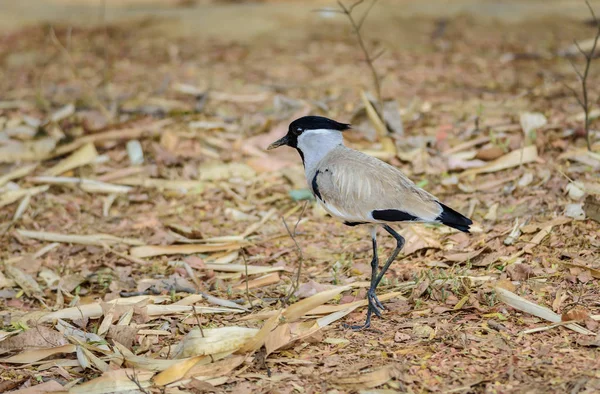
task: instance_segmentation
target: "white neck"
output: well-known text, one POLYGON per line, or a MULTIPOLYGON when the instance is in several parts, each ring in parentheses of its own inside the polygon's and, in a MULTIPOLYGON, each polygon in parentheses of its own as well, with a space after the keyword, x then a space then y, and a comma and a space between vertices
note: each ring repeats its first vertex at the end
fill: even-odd
POLYGON ((317 129, 313 130, 306 130, 299 136, 297 146, 304 156, 304 160, 305 170, 308 175, 318 163, 324 157, 332 150, 340 145, 343 145, 343 139, 342 134, 339 130, 323 129, 317 129))

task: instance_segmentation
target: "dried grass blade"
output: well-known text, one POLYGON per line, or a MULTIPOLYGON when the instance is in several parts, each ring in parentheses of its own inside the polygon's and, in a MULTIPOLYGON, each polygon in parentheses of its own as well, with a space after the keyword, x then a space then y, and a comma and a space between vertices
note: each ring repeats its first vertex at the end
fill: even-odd
POLYGON ((497 172, 506 169, 520 166, 522 164, 530 163, 536 161, 538 158, 537 146, 531 145, 518 150, 513 151, 481 167, 468 170, 459 174, 460 177, 485 173, 497 172))
POLYGON ((14 356, 10 357, 6 359, 0 359, 0 362, 4 363, 15 364, 24 364, 36 362, 56 354, 68 353, 72 353, 76 352, 76 345, 70 344, 52 348, 38 349, 34 350, 26 351, 14 356))
POLYGON ((36 187, 24 189, 11 190, 3 193, 0 196, 0 208, 11 204, 26 196, 32 196, 44 192, 48 190, 49 186, 39 186, 41 187, 36 187))
MULTIPOLYGON (((228 264, 224 265, 220 264, 205 264, 204 269, 208 269, 221 272, 244 273, 245 271, 245 266, 241 264, 228 264)), ((247 271, 249 275, 269 273, 278 271, 282 271, 285 269, 283 267, 263 266, 247 266, 248 271, 247 271)))
MULTIPOLYGON (((495 290, 499 300, 516 309, 530 314, 553 323, 557 323, 561 321, 561 316, 555 313, 549 309, 534 303, 510 291, 497 286, 496 285, 495 290)), ((587 335, 596 335, 593 332, 575 323, 571 323, 564 326, 576 332, 587 335)))
POLYGON ((292 322, 303 316, 308 312, 325 303, 332 299, 344 291, 350 290, 352 286, 341 286, 336 288, 324 291, 302 300, 290 306, 284 311, 283 316, 288 322, 292 322))
POLYGON ((73 387, 69 390, 69 394, 101 394, 127 392, 140 392, 138 387, 147 388, 151 386, 151 378, 154 372, 146 371, 140 371, 132 369, 119 369, 117 370, 110 370, 106 372, 101 376, 79 385, 73 387))
POLYGON ((66 243, 89 245, 102 246, 106 244, 120 244, 120 243, 128 245, 143 245, 143 242, 139 240, 130 238, 123 238, 105 234, 75 235, 49 232, 24 230, 17 230, 18 234, 24 237, 35 239, 43 241, 66 243))
POLYGON ((200 181, 176 180, 170 180, 150 178, 128 177, 114 181, 116 183, 131 186, 136 186, 148 188, 153 188, 165 190, 177 190, 186 193, 190 191, 201 192, 204 190, 205 183, 200 181))
POLYGON ((129 192, 134 188, 127 186, 112 184, 90 179, 70 177, 41 176, 27 179, 34 183, 55 184, 55 185, 59 184, 74 185, 87 192, 94 193, 123 194, 129 192))
POLYGON ((51 176, 56 176, 76 168, 93 163, 98 156, 95 146, 91 143, 88 143, 57 164, 53 167, 44 172, 44 175, 51 176))
POLYGON ((228 243, 215 245, 205 244, 196 244, 174 245, 159 246, 153 245, 140 246, 130 249, 130 255, 141 258, 158 256, 161 255, 184 254, 202 253, 219 251, 240 249, 245 244, 238 242, 228 243))
POLYGON ((276 314, 270 317, 255 336, 247 340, 235 353, 239 354, 252 353, 259 349, 264 345, 267 338, 270 333, 275 329, 279 323, 283 315, 284 310, 279 310, 276 314))
POLYGON ((18 179, 23 177, 27 175, 33 171, 38 165, 37 163, 34 164, 26 165, 18 168, 0 177, 0 187, 4 186, 7 183, 12 180, 18 179))

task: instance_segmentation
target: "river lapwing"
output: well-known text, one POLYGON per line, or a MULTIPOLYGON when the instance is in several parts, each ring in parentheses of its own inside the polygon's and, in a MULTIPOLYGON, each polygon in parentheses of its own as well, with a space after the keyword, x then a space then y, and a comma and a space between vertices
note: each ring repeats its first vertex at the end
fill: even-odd
POLYGON ((378 159, 344 146, 342 132, 350 129, 350 125, 319 116, 305 116, 292 122, 286 135, 269 146, 269 150, 285 145, 295 148, 300 155, 304 166, 307 182, 316 199, 328 213, 350 226, 370 225, 373 251, 371 282, 367 293, 368 309, 365 324, 351 327, 355 330, 370 327, 372 313, 381 318, 381 312, 384 308, 378 299, 375 291, 383 276, 402 248, 406 240, 389 225, 401 222, 419 222, 440 223, 468 233, 471 220, 440 202, 436 197, 417 186, 396 168, 378 159), (378 226, 382 226, 397 242, 396 247, 379 272, 376 233, 378 226))

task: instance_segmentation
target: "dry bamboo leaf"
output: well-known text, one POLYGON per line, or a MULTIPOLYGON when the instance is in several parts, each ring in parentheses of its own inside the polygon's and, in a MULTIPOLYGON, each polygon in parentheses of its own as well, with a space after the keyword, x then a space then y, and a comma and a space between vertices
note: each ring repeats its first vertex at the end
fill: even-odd
POLYGON ((5 145, 0 145, 0 163, 12 163, 26 161, 37 161, 45 159, 52 152, 56 145, 56 141, 52 138, 48 137, 30 141, 10 143, 5 145))
MULTIPOLYGON (((205 264, 205 267, 202 269, 208 269, 216 271, 225 272, 246 273, 246 266, 241 264, 229 264, 225 265, 217 264, 205 264)), ((247 265, 247 271, 249 275, 269 273, 270 272, 283 271, 285 267, 261 266, 255 266, 247 265)))
POLYGON ((194 312, 199 313, 205 314, 224 313, 242 313, 245 311, 240 309, 207 307, 190 306, 180 305, 172 305, 148 305, 145 307, 146 313, 149 317, 165 315, 170 314, 182 314, 194 312))
POLYGON ((33 171, 39 164, 35 163, 17 168, 0 177, 0 187, 4 186, 7 183, 12 180, 18 179, 23 177, 27 175, 33 171))
POLYGON ((58 122, 69 117, 75 113, 75 108, 74 104, 70 103, 60 108, 52 113, 49 118, 49 121, 54 122, 58 122))
MULTIPOLYGON (((495 290, 499 300, 516 309, 533 315, 542 319, 555 323, 561 322, 561 316, 547 308, 536 304, 506 289, 496 286, 495 290)), ((596 335, 591 331, 574 323, 564 326, 576 332, 587 335, 596 335)))
POLYGON ((19 350, 37 348, 45 348, 52 345, 53 347, 67 345, 68 343, 63 334, 55 330, 42 325, 40 325, 22 332, 14 332, 15 336, 8 338, 9 335, 14 333, 0 332, 0 350, 19 350))
POLYGON ((43 294, 41 289, 36 281, 32 276, 13 266, 9 264, 5 264, 5 271, 7 276, 14 280, 17 285, 22 288, 25 293, 29 296, 38 296, 43 294))
POLYGON ((18 234, 25 237, 44 241, 66 243, 101 246, 121 243, 128 245, 143 245, 144 243, 140 240, 129 238, 122 238, 107 234, 74 235, 49 232, 24 230, 18 229, 20 230, 16 230, 18 234))
POLYGON ((55 380, 51 380, 26 388, 9 392, 12 394, 42 394, 54 392, 60 392, 66 390, 63 386, 55 380))
POLYGON ((204 355, 208 355, 225 352, 232 352, 236 350, 250 338, 255 336, 259 330, 254 328, 231 326, 212 329, 203 329, 202 331, 195 329, 188 332, 173 353, 173 358, 179 359, 189 357, 204 355))
POLYGON ((590 318, 590 313, 584 308, 580 306, 577 306, 572 309, 566 312, 561 315, 561 320, 562 322, 571 321, 584 321, 590 318))
POLYGON ((567 151, 558 156, 558 160, 562 160, 566 159, 578 162, 589 166, 595 169, 600 168, 600 154, 595 152, 591 152, 584 148, 575 148, 567 151))
POLYGON ((273 273, 268 274, 255 279, 244 282, 234 287, 233 289, 238 290, 245 290, 246 288, 251 289, 265 287, 270 285, 275 284, 280 282, 280 277, 277 271, 273 273))
POLYGON ((53 153, 54 155, 59 156, 73 151, 86 144, 101 141, 137 139, 146 134, 151 136, 159 133, 163 127, 173 122, 173 119, 162 119, 164 120, 155 121, 152 125, 142 128, 140 127, 134 128, 113 130, 84 136, 79 138, 71 143, 58 147, 53 153))
POLYGON ((44 172, 44 175, 49 176, 57 176, 70 170, 93 163, 98 156, 95 146, 92 143, 88 143, 57 164, 53 167, 44 172))
POLYGON ((307 313, 307 312, 312 310, 319 306, 324 304, 344 291, 350 290, 351 286, 341 286, 336 288, 324 291, 302 300, 286 308, 283 315, 287 322, 292 322, 298 319, 307 313))
POLYGON ((202 165, 199 168, 199 179, 202 181, 207 181, 228 180, 232 178, 252 179, 256 177, 256 172, 246 164, 233 162, 234 163, 226 163, 219 162, 215 163, 211 163, 202 165))
POLYGON ((27 194, 21 201, 18 206, 13 217, 13 222, 15 222, 19 220, 25 212, 29 206, 31 199, 31 195, 27 194))
POLYGON ((136 186, 148 188, 155 188, 161 190, 175 190, 183 193, 192 192, 199 193, 203 191, 206 183, 199 181, 177 180, 170 180, 150 178, 130 177, 115 180, 115 183, 131 186, 136 186))
POLYGON ((0 359, 0 362, 4 363, 15 364, 26 364, 36 362, 56 354, 71 353, 76 352, 76 345, 69 344, 67 345, 50 348, 39 349, 28 351, 23 352, 17 355, 4 359, 0 359))
POLYGON ((0 208, 11 204, 26 196, 31 196, 47 191, 49 187, 47 186, 36 187, 23 189, 10 190, 1 194, 0 197, 0 208))
POLYGON ((175 305, 185 305, 187 306, 192 305, 203 300, 204 299, 204 295, 200 294, 190 294, 190 295, 172 304, 175 305))
POLYGON ((153 372, 149 371, 142 371, 131 369, 120 369, 106 371, 99 377, 91 380, 80 385, 75 386, 69 389, 69 394, 102 394, 126 392, 139 392, 139 387, 146 388, 151 386, 151 380, 153 372))
POLYGON ((227 300, 216 297, 206 293, 202 293, 207 302, 224 307, 228 308, 239 309, 243 311, 248 311, 248 309, 232 301, 227 300))
POLYGON ((253 337, 247 340, 236 352, 238 354, 243 354, 247 353, 249 354, 254 352, 263 346, 268 336, 272 331, 278 324, 283 315, 284 310, 278 310, 277 313, 270 317, 261 328, 257 334, 253 337))
POLYGON ((337 378, 334 381, 335 384, 344 385, 351 385, 353 389, 357 389, 374 388, 384 384, 400 375, 402 369, 397 365, 393 364, 378 369, 374 371, 365 373, 353 374, 352 376, 337 378))
POLYGON ((578 268, 584 270, 586 270, 590 272, 590 274, 593 278, 600 279, 600 270, 598 269, 591 268, 584 265, 573 263, 566 262, 562 261, 559 260, 558 262, 566 267, 573 268, 578 268))
POLYGON ((371 122, 377 131, 378 136, 381 138, 385 137, 387 134, 387 129, 385 125, 379 116, 377 112, 367 97, 366 93, 363 91, 361 91, 361 98, 367 114, 371 122))
MULTIPOLYGON (((40 323, 52 321, 60 319, 68 320, 72 320, 90 318, 99 318, 104 314, 100 303, 83 304, 76 307, 72 307, 48 313, 44 313, 40 316, 36 316, 36 318, 40 323)), ((170 297, 164 296, 138 296, 140 297, 121 298, 109 301, 108 303, 115 303, 119 305, 133 305, 148 300, 155 302, 163 302, 170 299, 170 297)), ((147 313, 159 314, 165 311, 159 309, 152 309, 152 307, 157 307, 160 305, 147 305, 147 313)), ((186 307, 189 308, 182 311, 178 311, 175 313, 188 313, 192 311, 192 307, 186 307)), ((30 314, 21 317, 21 319, 27 319, 30 314)), ((217 309, 215 308, 207 308, 210 309, 217 309)), ((231 311, 227 309, 226 311, 231 311)))
POLYGON ((231 372, 245 361, 247 357, 242 355, 236 355, 226 359, 211 363, 202 365, 196 364, 185 374, 184 378, 193 378, 205 381, 205 380, 212 379, 217 377, 229 375, 231 372))
POLYGON ((549 224, 541 229, 528 243, 524 248, 524 251, 528 253, 536 246, 540 244, 543 239, 548 235, 550 234, 554 225, 553 224, 549 224))
POLYGON ((424 249, 441 249, 442 246, 432 231, 426 228, 418 226, 409 226, 399 232, 406 240, 405 246, 402 252, 405 256, 407 256, 417 251, 424 249))
MULTIPOLYGON (((345 310, 351 308, 359 307, 368 305, 368 300, 361 300, 350 303, 335 305, 322 305, 315 308, 307 312, 305 315, 319 315, 328 314, 345 310)), ((378 296, 378 298, 381 302, 389 300, 395 298, 404 299, 406 298, 402 296, 403 292, 394 292, 383 294, 378 296)))
POLYGON ((130 255, 140 258, 151 257, 162 255, 183 254, 203 253, 210 252, 239 249, 245 245, 245 243, 239 242, 231 242, 233 243, 215 244, 196 244, 174 245, 167 245, 163 246, 153 245, 139 246, 130 249, 130 255))
POLYGON ((360 305, 350 305, 346 304, 346 308, 315 320, 301 323, 286 323, 279 326, 271 332, 266 341, 265 346, 267 354, 268 355, 281 348, 285 347, 298 340, 309 337, 323 328, 344 317, 356 309, 360 305))
POLYGON ((198 356, 189 358, 182 360, 156 375, 153 379, 153 383, 157 386, 164 386, 184 378, 187 372, 199 362, 206 359, 210 360, 210 356, 198 356))
POLYGON ((242 235, 243 239, 247 237, 262 227, 270 218, 274 216, 277 211, 274 207, 273 209, 269 210, 261 219, 259 222, 251 224, 242 235))
POLYGON ((92 353, 91 351, 82 346, 77 347, 84 353, 86 357, 91 363, 95 367, 100 371, 105 372, 109 370, 109 367, 107 363, 103 361, 92 353))
POLYGON ((87 192, 94 193, 121 194, 130 192, 133 188, 128 186, 118 185, 103 182, 89 179, 70 177, 41 176, 27 179, 34 183, 54 184, 55 185, 60 184, 76 186, 87 192))
POLYGON ((485 173, 497 172, 506 169, 521 166, 519 165, 533 162, 538 159, 538 155, 536 146, 532 145, 511 152, 481 167, 467 170, 458 175, 461 177, 485 173))
POLYGON ((445 260, 456 263, 462 263, 473 260, 474 258, 478 256, 483 252, 490 248, 486 247, 488 246, 484 246, 483 248, 476 250, 468 252, 457 253, 453 254, 445 255, 445 260))

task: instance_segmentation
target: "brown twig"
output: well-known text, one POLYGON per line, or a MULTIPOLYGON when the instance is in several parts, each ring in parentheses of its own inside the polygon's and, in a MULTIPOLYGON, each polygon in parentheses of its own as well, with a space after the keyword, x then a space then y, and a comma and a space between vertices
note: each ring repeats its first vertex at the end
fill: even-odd
POLYGON ((134 374, 130 375, 126 373, 127 378, 134 383, 135 383, 139 390, 141 392, 145 394, 150 394, 150 392, 144 389, 139 381, 135 368, 133 368, 133 373, 134 374))
POLYGON ((587 84, 587 80, 590 68, 600 35, 600 22, 597 18, 588 0, 586 0, 586 4, 597 26, 597 30, 591 50, 587 52, 582 48, 576 40, 574 44, 580 53, 585 57, 586 62, 583 74, 577 67, 574 62, 570 59, 569 60, 580 82, 582 94, 581 97, 575 89, 566 84, 565 85, 572 93, 583 110, 585 117, 585 131, 587 147, 590 152, 591 150, 591 137, 589 129, 590 123, 590 104, 587 84))
POLYGON ((244 247, 243 249, 242 247, 241 249, 241 253, 245 268, 245 293, 251 309, 253 305, 250 297, 249 288, 248 266, 244 247))
POLYGON ((301 275, 302 267, 304 260, 303 252, 296 239, 296 231, 299 224, 302 218, 308 204, 308 200, 306 200, 294 228, 291 232, 284 217, 282 219, 286 230, 292 239, 295 245, 298 252, 299 259, 298 270, 296 276, 295 282, 292 287, 292 288, 284 300, 284 303, 288 303, 293 294, 298 290, 300 283, 300 279, 301 275))
POLYGON ((355 7, 363 3, 365 0, 358 0, 348 7, 343 4, 341 0, 337 0, 337 1, 342 13, 346 15, 357 37, 358 44, 363 52, 372 75, 373 83, 377 97, 377 110, 382 117, 383 113, 383 102, 381 92, 381 84, 379 76, 374 65, 375 60, 384 52, 381 51, 376 55, 372 57, 367 48, 361 33, 361 30, 366 19, 372 9, 378 0, 373 0, 361 17, 357 23, 352 14, 355 7))
POLYGON ((55 31, 51 26, 50 31, 50 38, 53 43, 60 51, 68 62, 71 71, 76 79, 78 79, 82 82, 88 93, 90 97, 94 102, 98 108, 107 119, 112 119, 112 115, 111 113, 96 95, 93 87, 88 84, 86 80, 79 75, 77 67, 67 48, 63 45, 57 37, 55 31))

